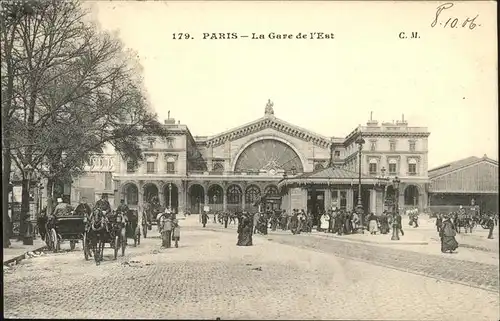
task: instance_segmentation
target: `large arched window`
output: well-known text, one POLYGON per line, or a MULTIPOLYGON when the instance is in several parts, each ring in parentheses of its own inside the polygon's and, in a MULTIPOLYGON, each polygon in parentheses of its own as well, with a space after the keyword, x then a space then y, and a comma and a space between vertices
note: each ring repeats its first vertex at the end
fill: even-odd
POLYGON ((227 200, 228 204, 240 204, 242 201, 242 192, 239 186, 235 185, 232 185, 228 187, 227 194, 227 200))
POLYGON ((248 204, 252 204, 256 202, 260 197, 260 188, 254 185, 250 185, 246 190, 245 195, 245 203, 248 204))
POLYGON ((279 192, 277 187, 273 185, 270 185, 266 187, 264 193, 266 195, 272 196, 276 196, 279 195, 279 192))
POLYGON ((241 153, 236 162, 234 171, 239 172, 245 172, 265 170, 270 171, 283 170, 287 172, 291 171, 295 167, 296 172, 303 173, 303 168, 301 160, 298 154, 288 145, 280 141, 273 139, 263 139, 251 144, 241 153))

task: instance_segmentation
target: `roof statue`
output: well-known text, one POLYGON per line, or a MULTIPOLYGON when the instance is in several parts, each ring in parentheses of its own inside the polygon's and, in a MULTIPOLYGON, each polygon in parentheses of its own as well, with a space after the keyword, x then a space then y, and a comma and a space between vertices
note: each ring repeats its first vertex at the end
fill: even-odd
POLYGON ((272 103, 270 99, 269 99, 266 105, 265 111, 265 115, 274 115, 273 106, 274 106, 273 101, 272 103))

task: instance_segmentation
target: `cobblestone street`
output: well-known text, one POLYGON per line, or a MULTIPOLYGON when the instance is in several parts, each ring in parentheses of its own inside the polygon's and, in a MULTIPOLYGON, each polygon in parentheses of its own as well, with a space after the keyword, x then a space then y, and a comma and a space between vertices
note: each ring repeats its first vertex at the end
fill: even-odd
POLYGON ((237 247, 234 225, 227 229, 212 224, 205 229, 198 226, 184 226, 179 249, 161 249, 159 238, 146 238, 138 248, 128 247, 125 256, 113 262, 111 249, 105 249, 105 262, 97 267, 93 261, 86 262, 79 247, 73 252, 50 254, 26 260, 5 271, 4 317, 13 318, 147 318, 296 319, 387 319, 410 320, 494 320, 499 318, 498 305, 498 266, 470 262, 406 251, 337 241, 325 238, 275 233, 254 237, 254 247, 237 247), (430 274, 431 278, 414 273, 430 274))

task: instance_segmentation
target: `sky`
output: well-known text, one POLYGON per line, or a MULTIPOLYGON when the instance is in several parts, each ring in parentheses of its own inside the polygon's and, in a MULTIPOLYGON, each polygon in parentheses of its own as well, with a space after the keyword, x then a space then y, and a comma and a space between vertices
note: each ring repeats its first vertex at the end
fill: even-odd
POLYGON ((88 1, 84 4, 91 9, 91 17, 102 29, 116 32, 127 47, 135 51, 142 66, 145 84, 152 107, 162 121, 168 115, 187 125, 194 136, 210 136, 262 117, 269 98, 274 104, 275 117, 326 136, 345 137, 359 124, 365 125, 373 111, 373 119, 380 121, 407 120, 410 126, 427 127, 431 134, 429 138, 429 168, 470 156, 498 158, 498 124, 496 2, 455 2, 453 7, 442 10, 434 27, 437 8, 445 2, 283 2, 232 2, 88 1), (234 33, 251 37, 234 39, 203 39, 203 33, 234 33), (296 39, 298 33, 307 34, 311 32, 334 33, 334 39, 296 39), (292 39, 251 39, 252 32, 268 37, 271 32, 292 35, 292 39), (173 39, 173 33, 189 33, 191 39, 173 39), (418 32, 418 38, 411 39, 411 32, 418 32), (406 39, 399 39, 400 32, 405 32, 406 39))

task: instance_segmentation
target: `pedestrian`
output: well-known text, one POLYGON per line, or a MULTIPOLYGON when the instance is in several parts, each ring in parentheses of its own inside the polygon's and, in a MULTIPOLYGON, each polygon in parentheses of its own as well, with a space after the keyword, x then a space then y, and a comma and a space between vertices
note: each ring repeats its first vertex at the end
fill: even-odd
POLYGON ((443 222, 442 229, 440 230, 441 246, 441 252, 444 253, 448 252, 451 253, 457 248, 458 248, 458 243, 455 238, 456 234, 456 230, 453 223, 451 221, 449 216, 446 216, 443 222))
POLYGON ((229 215, 226 211, 224 214, 223 212, 224 228, 227 228, 229 220, 229 215))
POLYGON ((176 219, 175 218, 172 222, 172 229, 173 227, 172 236, 172 241, 176 242, 175 243, 175 248, 178 248, 178 243, 180 240, 180 228, 179 221, 176 219))
POLYGON ((252 246, 253 244, 252 240, 253 234, 253 228, 252 224, 253 220, 253 217, 251 217, 246 213, 244 213, 241 220, 238 225, 238 231, 237 229, 238 237, 237 246, 252 246))
POLYGON ((387 234, 389 233, 389 229, 388 218, 386 211, 383 211, 383 212, 380 218, 380 230, 381 234, 387 234))
POLYGON ((339 236, 344 234, 344 228, 345 214, 343 210, 342 210, 337 214, 335 223, 336 227, 335 228, 339 236))
POLYGON ((404 232, 402 228, 402 218, 399 212, 396 212, 395 217, 395 225, 394 227, 398 229, 402 236, 404 236, 404 232))
POLYGON ((213 223, 217 223, 217 217, 218 213, 216 212, 214 212, 213 221, 213 223))
POLYGON ((378 231, 378 220, 375 214, 372 212, 368 218, 369 224, 369 228, 370 234, 375 235, 378 231))
POLYGON ((492 215, 490 215, 488 221, 487 220, 487 225, 489 229, 488 239, 493 239, 493 232, 495 224, 494 219, 492 215))
POLYGON ((320 218, 320 222, 318 230, 320 232, 327 232, 329 224, 329 218, 327 214, 325 213, 323 213, 320 218))
POLYGON ((253 234, 256 234, 257 232, 258 225, 260 217, 260 213, 258 212, 256 212, 253 216, 253 225, 252 223, 253 229, 253 234))
POLYGON ((436 225, 435 223, 437 231, 439 233, 442 227, 443 221, 442 214, 440 213, 438 213, 436 219, 436 225))
POLYGON ((202 214, 202 221, 203 227, 206 227, 206 225, 209 219, 209 217, 207 213, 207 212, 204 211, 202 214))
POLYGON ((162 246, 165 248, 171 248, 172 232, 173 225, 172 221, 171 214, 165 212, 160 219, 162 227, 161 231, 162 241, 162 246))

